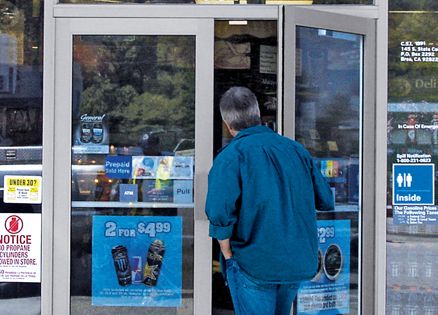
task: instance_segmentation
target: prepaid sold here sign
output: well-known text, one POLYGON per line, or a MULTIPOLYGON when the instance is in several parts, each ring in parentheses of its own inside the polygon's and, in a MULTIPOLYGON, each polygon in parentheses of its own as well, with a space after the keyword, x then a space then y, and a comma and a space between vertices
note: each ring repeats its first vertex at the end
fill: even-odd
POLYGON ((1 213, 0 216, 0 282, 40 282, 41 254, 41 214, 29 213, 23 214, 1 213))

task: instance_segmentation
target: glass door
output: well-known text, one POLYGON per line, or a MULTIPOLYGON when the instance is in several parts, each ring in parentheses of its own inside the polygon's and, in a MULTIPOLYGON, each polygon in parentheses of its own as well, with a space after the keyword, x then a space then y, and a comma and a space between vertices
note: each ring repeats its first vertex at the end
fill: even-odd
POLYGON ((367 19, 295 7, 285 7, 284 95, 284 133, 302 143, 314 157, 319 168, 331 186, 335 202, 335 211, 317 212, 319 243, 319 271, 312 280, 302 284, 295 305, 295 314, 372 314, 373 258, 373 234, 374 200, 372 186, 374 175, 374 90, 372 76, 374 57, 374 21, 367 19))
POLYGON ((129 19, 110 19, 58 18, 56 22, 57 35, 56 60, 54 242, 54 314, 193 314, 196 309, 209 309, 208 300, 202 301, 203 294, 210 291, 208 280, 199 286, 197 282, 209 268, 195 254, 210 251, 204 213, 205 180, 212 158, 212 108, 201 104, 212 104, 212 82, 213 62, 212 58, 213 24, 210 20, 129 19))

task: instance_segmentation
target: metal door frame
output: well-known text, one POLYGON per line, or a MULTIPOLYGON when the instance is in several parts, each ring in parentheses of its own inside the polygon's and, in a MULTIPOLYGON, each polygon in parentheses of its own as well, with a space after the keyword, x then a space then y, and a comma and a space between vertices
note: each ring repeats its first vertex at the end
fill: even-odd
MULTIPOLYGON (((65 78, 65 73, 60 73, 55 61, 55 46, 60 44, 55 35, 58 33, 56 19, 109 18, 141 18, 210 19, 213 23, 215 19, 261 19, 278 20, 278 96, 282 95, 283 13, 285 6, 281 5, 154 5, 132 4, 111 5, 99 4, 92 5, 82 4, 57 4, 58 0, 44 0, 44 56, 43 155, 43 175, 42 254, 42 291, 41 307, 43 315, 57 314, 59 295, 53 288, 58 280, 57 272, 66 273, 64 268, 55 269, 53 265, 54 258, 59 256, 58 246, 54 246, 57 235, 54 233, 55 211, 63 203, 57 192, 62 192, 59 186, 60 182, 69 185, 66 179, 60 180, 58 174, 62 163, 52 163, 58 159, 59 136, 57 133, 59 116, 62 112, 58 100, 63 98, 55 88, 56 78, 65 78)), ((319 11, 343 13, 377 19, 377 47, 376 54, 378 75, 375 79, 377 94, 375 110, 375 160, 380 161, 386 158, 386 109, 387 81, 386 77, 387 65, 387 18, 388 6, 386 1, 375 0, 375 5, 318 5, 306 7, 319 11)), ((375 165, 374 187, 375 197, 374 201, 375 221, 371 223, 376 229, 372 231, 375 242, 369 245, 372 253, 371 265, 375 266, 373 279, 375 292, 370 302, 374 307, 372 313, 384 315, 386 283, 385 285, 386 255, 385 247, 386 229, 384 208, 386 203, 386 162, 375 165)), ((208 223, 202 209, 195 213, 195 233, 200 239, 195 247, 195 262, 199 260, 199 274, 195 274, 195 289, 196 293, 195 314, 211 314, 211 241, 208 235, 208 223)), ((210 90, 205 92, 203 107, 212 104, 213 77, 210 73, 210 90)), ((200 46, 204 53, 213 49, 213 40, 208 40, 200 46)), ((279 132, 282 132, 282 101, 279 96, 279 108, 278 112, 279 132)), ((204 182, 206 188, 206 174, 202 174, 201 178, 197 178, 198 183, 204 182)), ((70 162, 70 147, 62 153, 70 162)), ((69 258, 65 258, 66 267, 70 264, 69 258)), ((63 202, 69 206, 62 211, 69 211, 70 204, 63 202)), ((211 158, 207 158, 206 163, 211 164, 211 158)), ((203 132, 209 142, 207 132, 203 132)), ((211 151, 206 154, 212 156, 211 151)), ((210 29, 212 35, 214 30, 210 29)))
POLYGON ((195 136, 196 160, 195 191, 194 236, 197 241, 195 242, 194 285, 195 308, 197 313, 205 313, 209 304, 203 302, 209 296, 206 283, 209 277, 204 276, 211 273, 211 265, 205 249, 212 248, 204 226, 201 222, 206 191, 204 179, 210 167, 213 149, 211 142, 213 135, 212 121, 213 117, 213 108, 202 104, 211 104, 213 100, 213 50, 213 24, 211 20, 202 19, 192 20, 140 18, 58 18, 56 22, 55 99, 56 105, 55 109, 54 186, 54 212, 53 221, 54 227, 53 234, 54 238, 53 269, 53 314, 70 314, 70 232, 71 186, 71 142, 66 139, 71 139, 72 107, 71 103, 72 87, 72 44, 73 35, 183 35, 196 35, 196 65, 195 136))

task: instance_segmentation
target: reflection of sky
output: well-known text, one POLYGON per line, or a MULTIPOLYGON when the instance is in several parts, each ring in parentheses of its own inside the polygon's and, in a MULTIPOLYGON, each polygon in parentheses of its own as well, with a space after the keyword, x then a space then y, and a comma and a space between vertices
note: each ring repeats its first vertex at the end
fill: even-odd
POLYGON ((298 90, 303 94, 297 94, 301 104, 298 109, 297 116, 301 123, 318 120, 325 121, 330 124, 335 120, 344 124, 348 121, 348 125, 358 126, 360 102, 361 66, 362 36, 354 34, 304 27, 299 27, 297 33, 297 44, 301 51, 301 74, 297 75, 298 90))
POLYGON ((419 103, 388 103, 388 112, 438 112, 438 103, 434 103, 423 102, 419 103))

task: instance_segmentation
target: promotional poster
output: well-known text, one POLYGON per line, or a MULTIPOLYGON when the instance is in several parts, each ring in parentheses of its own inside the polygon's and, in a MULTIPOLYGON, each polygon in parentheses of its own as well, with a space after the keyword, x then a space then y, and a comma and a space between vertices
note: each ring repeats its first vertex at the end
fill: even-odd
POLYGON ((92 262, 92 305, 99 306, 177 307, 181 305, 182 286, 182 217, 158 216, 93 216, 92 262))
POLYGON ((350 310, 350 220, 319 220, 317 225, 318 229, 319 244, 318 259, 318 272, 312 280, 302 283, 297 296, 297 314, 301 315, 320 314, 325 315, 348 314, 350 310))
POLYGON ((32 282, 37 283, 41 281, 41 214, 31 213, 22 214, 0 213, 0 282, 32 282))
POLYGON ((158 179, 162 180, 177 179, 193 179, 193 157, 177 156, 132 156, 133 163, 132 174, 132 178, 143 179, 158 179))
POLYGON ((81 115, 79 121, 73 129, 73 154, 109 154, 109 132, 106 114, 100 115, 90 115, 86 113, 81 115))

